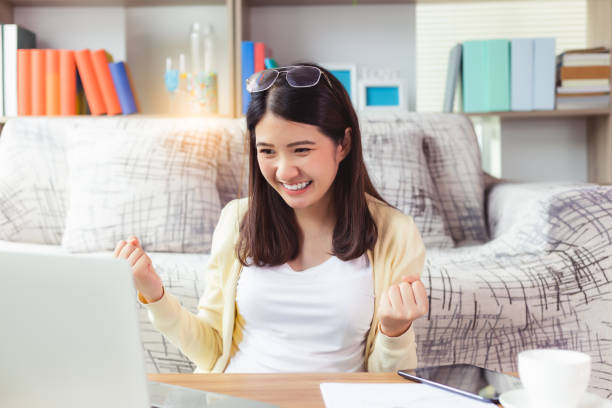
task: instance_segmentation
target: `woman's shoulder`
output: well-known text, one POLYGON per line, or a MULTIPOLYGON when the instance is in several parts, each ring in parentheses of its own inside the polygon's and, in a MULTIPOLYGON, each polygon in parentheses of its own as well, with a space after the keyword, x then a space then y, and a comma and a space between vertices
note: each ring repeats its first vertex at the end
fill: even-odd
POLYGON ((244 198, 235 199, 228 202, 223 208, 221 214, 221 218, 228 217, 232 217, 241 218, 246 212, 248 208, 248 197, 242 197, 244 198))
POLYGON ((403 213, 397 209, 367 194, 366 198, 370 212, 378 229, 378 238, 375 250, 375 256, 376 253, 388 256, 398 251, 402 256, 419 254, 425 250, 423 242, 420 233, 411 216, 403 213))
POLYGON ((403 213, 399 210, 372 196, 366 193, 366 200, 371 214, 376 224, 380 228, 384 228, 385 230, 398 228, 402 229, 406 228, 407 225, 414 226, 414 222, 411 216, 403 213))
POLYGON ((239 234, 241 221, 248 207, 248 198, 242 198, 240 199, 235 199, 227 203, 223 208, 220 215, 218 223, 213 236, 213 249, 218 250, 222 248, 232 248, 239 234))

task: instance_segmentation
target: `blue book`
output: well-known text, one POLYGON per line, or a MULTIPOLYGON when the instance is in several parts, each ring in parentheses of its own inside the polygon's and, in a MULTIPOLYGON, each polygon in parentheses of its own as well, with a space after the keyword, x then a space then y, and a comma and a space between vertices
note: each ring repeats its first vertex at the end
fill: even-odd
POLYGON ((487 65, 489 69, 488 76, 488 110, 496 112, 499 111, 509 111, 511 106, 510 101, 510 40, 501 39, 497 40, 486 40, 487 65))
POLYGON ((556 67, 555 44, 555 38, 534 38, 534 57, 533 90, 533 110, 554 110, 555 106, 555 89, 556 67))
POLYGON ((242 81, 241 85, 242 93, 242 110, 243 114, 246 114, 250 100, 250 93, 246 89, 246 81, 254 72, 254 43, 251 41, 243 41, 242 44, 241 54, 242 58, 242 81))
POLYGON ((117 62, 115 63, 109 63, 109 67, 115 89, 117 93, 122 112, 124 115, 129 114, 136 113, 137 109, 133 92, 131 88, 129 78, 125 67, 124 62, 117 62))
POLYGON ((485 73, 488 71, 485 66, 486 57, 484 41, 467 41, 463 43, 462 50, 462 88, 463 106, 464 112, 487 112, 486 80, 485 73))
POLYGON ((533 75, 534 39, 511 39, 511 111, 529 111, 533 110, 533 75))
POLYGON ((449 56, 447 71, 446 87, 444 97, 443 108, 443 112, 453 112, 454 106, 455 92, 458 86, 458 82, 461 75, 461 63, 462 45, 458 44, 451 48, 449 56))
POLYGON ((508 111, 510 107, 510 40, 481 40, 467 41, 463 43, 463 54, 462 63, 463 107, 465 112, 477 112, 508 111))

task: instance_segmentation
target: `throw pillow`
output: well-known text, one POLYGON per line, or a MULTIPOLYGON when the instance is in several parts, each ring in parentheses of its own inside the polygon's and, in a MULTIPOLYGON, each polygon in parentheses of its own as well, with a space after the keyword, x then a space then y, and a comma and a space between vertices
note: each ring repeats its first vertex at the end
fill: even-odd
POLYGON ((132 235, 138 236, 146 251, 180 252, 209 252, 213 233, 220 214, 219 196, 216 187, 216 168, 219 140, 218 132, 205 132, 194 130, 113 129, 109 128, 77 127, 68 139, 67 158, 69 170, 70 199, 62 245, 71 252, 81 252, 113 250, 117 242, 132 235))
POLYGON ((4 125, 0 139, 0 240, 51 245, 59 245, 64 231, 68 197, 66 179, 68 171, 65 162, 64 145, 67 123, 60 120, 50 120, 46 118, 12 118, 4 125))
POLYGON ((416 121, 422 127, 425 134, 425 147, 428 165, 439 195, 446 222, 453 238, 456 243, 462 245, 481 243, 485 242, 489 239, 484 207, 485 195, 485 184, 481 161, 480 150, 475 132, 471 122, 465 115, 457 114, 427 113, 412 114, 410 120, 416 121))
POLYGON ((401 122, 381 116, 370 115, 361 119, 361 128, 364 159, 370 176, 375 187, 384 199, 404 213, 412 216, 426 246, 442 248, 453 246, 453 241, 446 227, 434 184, 428 170, 425 154, 423 150, 424 136, 423 132, 419 127, 407 122, 401 122))

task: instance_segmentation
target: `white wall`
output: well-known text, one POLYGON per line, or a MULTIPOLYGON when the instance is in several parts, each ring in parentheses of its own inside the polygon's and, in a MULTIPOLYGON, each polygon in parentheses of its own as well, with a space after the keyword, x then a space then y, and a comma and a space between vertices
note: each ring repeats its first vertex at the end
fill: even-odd
POLYGON ((501 176, 505 178, 528 181, 573 181, 586 182, 588 174, 587 159, 586 118, 543 118, 541 119, 522 120, 510 119, 502 120, 501 127, 501 176))
POLYGON ((115 61, 127 61, 132 75, 142 111, 148 114, 164 114, 169 112, 169 99, 164 86, 163 78, 166 57, 171 56, 177 64, 179 52, 187 52, 190 24, 195 22, 212 24, 215 33, 216 47, 214 68, 218 69, 219 113, 231 115, 230 96, 226 90, 229 86, 230 76, 226 69, 228 65, 227 42, 228 31, 226 9, 224 5, 207 5, 201 6, 141 7, 15 7, 15 22, 37 33, 37 44, 39 48, 92 49, 104 48, 113 55, 115 61))
POLYGON ((201 26, 205 24, 212 24, 215 35, 215 62, 212 67, 218 71, 218 94, 219 114, 231 115, 231 96, 228 92, 231 76, 225 67, 229 66, 227 14, 225 6, 219 5, 201 6, 145 7, 127 7, 127 58, 134 76, 135 87, 140 91, 140 102, 147 113, 160 113, 169 112, 169 99, 163 80, 166 57, 173 57, 173 64, 178 64, 179 53, 185 53, 189 59, 189 35, 191 22, 199 22, 201 26), (140 72, 138 76, 133 72, 140 72))
POLYGON ((15 23, 23 26, 37 34, 37 48, 80 49, 88 48, 93 50, 103 48, 113 55, 116 61, 125 60, 127 54, 126 49, 125 8, 119 7, 15 7, 14 12, 15 23))
POLYGON ((247 38, 253 41, 263 41, 279 64, 286 65, 298 61, 306 61, 322 63, 347 63, 356 64, 358 79, 362 74, 364 68, 398 70, 400 75, 405 81, 408 99, 408 108, 414 111, 416 90, 415 41, 415 4, 410 4, 400 5, 351 5, 250 7, 247 38))

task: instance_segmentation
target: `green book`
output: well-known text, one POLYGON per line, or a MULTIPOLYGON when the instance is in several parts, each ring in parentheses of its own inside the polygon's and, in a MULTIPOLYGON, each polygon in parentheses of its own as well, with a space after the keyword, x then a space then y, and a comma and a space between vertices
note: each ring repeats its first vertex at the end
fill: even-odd
POLYGON ((510 110, 510 40, 475 40, 463 42, 463 62, 462 66, 463 74, 463 107, 465 112, 479 112, 506 111, 510 110))

